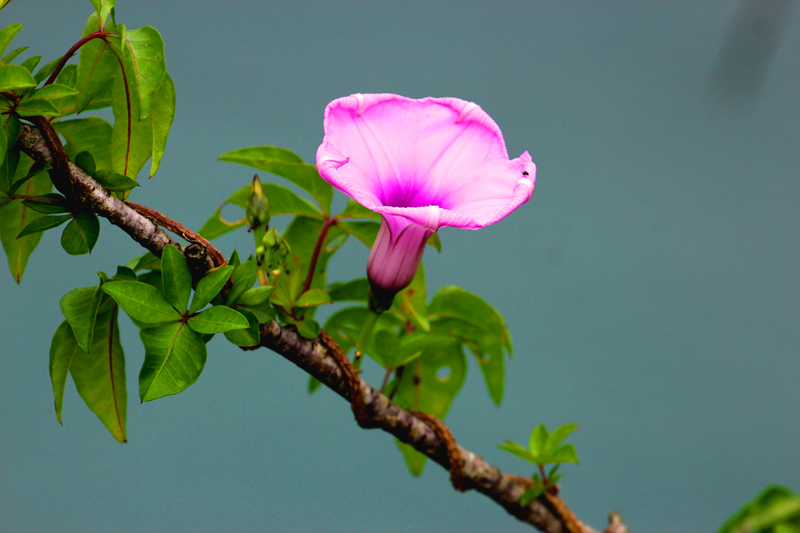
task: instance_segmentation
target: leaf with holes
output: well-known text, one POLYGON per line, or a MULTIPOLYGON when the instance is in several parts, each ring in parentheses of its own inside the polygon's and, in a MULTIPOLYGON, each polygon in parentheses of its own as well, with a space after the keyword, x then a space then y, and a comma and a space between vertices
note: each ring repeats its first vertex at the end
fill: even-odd
MULTIPOLYGON (((454 343, 443 349, 426 351, 423 355, 405 367, 395 395, 395 400, 400 406, 410 410, 427 412, 444 421, 451 405, 464 383, 467 369, 465 356, 460 345, 454 343)), ((427 457, 406 444, 396 441, 413 476, 421 476, 427 457)))
MULTIPOLYGON (((38 243, 43 233, 39 232, 17 239, 18 234, 32 221, 43 216, 25 206, 18 200, 13 200, 2 208, 0 212, 0 239, 7 257, 10 270, 16 282, 20 282, 29 258, 38 243)), ((18 191, 22 194, 33 196, 39 196, 50 193, 53 187, 47 172, 38 174, 27 181, 18 191)), ((26 161, 19 164, 14 177, 15 181, 22 178, 26 175, 31 163, 30 159, 25 156, 26 161)))
POLYGON ((120 442, 126 442, 126 418, 127 398, 124 354, 120 340, 117 306, 113 306, 111 310, 99 313, 94 328, 94 336, 88 351, 77 350, 72 360, 70 371, 78 393, 92 412, 100 419, 112 435, 120 442))
POLYGON ((478 362, 487 385, 488 390, 494 402, 499 405, 503 400, 505 371, 504 350, 513 357, 513 351, 510 334, 501 315, 491 306, 479 297, 461 288, 453 286, 446 286, 437 291, 430 303, 428 314, 432 331, 455 336, 465 343, 478 362))
POLYGON ((81 255, 91 253, 98 239, 100 230, 100 225, 98 217, 94 213, 84 212, 78 212, 72 219, 62 232, 61 241, 62 248, 70 255, 81 255))
POLYGON ((219 160, 237 163, 268 172, 284 178, 294 183, 309 193, 318 203, 325 215, 329 215, 333 191, 332 186, 321 178, 314 166, 303 163, 302 159, 291 151, 271 146, 256 146, 229 151, 220 156, 219 160))
POLYGON ((140 336, 145 349, 145 359, 139 377, 139 393, 141 401, 151 401, 162 397, 179 393, 197 381, 204 367, 207 356, 206 346, 199 334, 180 321, 140 330, 140 336))

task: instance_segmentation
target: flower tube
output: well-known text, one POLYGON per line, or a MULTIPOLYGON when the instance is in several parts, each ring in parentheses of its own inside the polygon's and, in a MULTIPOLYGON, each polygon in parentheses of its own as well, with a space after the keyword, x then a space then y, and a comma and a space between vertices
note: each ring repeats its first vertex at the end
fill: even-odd
POLYGON ((426 98, 417 100, 391 94, 357 94, 335 100, 326 107, 324 118, 324 139, 317 152, 317 169, 324 179, 365 207, 382 215, 382 223, 368 260, 367 272, 371 287, 371 308, 379 312, 390 307, 395 294, 410 284, 419 265, 428 237, 442 226, 476 230, 499 221, 529 199, 534 189, 536 168, 528 152, 510 161, 501 131, 494 121, 476 104, 455 98, 426 98))

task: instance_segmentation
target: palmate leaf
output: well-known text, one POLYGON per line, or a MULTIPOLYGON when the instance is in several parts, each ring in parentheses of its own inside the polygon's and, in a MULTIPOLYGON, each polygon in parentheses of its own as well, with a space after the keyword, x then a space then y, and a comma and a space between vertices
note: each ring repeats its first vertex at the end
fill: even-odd
MULTIPOLYGON (((322 220, 322 213, 310 203, 286 187, 276 184, 267 182, 262 184, 264 195, 269 199, 271 217, 285 214, 302 215, 308 217, 322 220)), ((198 233, 207 239, 212 239, 239 228, 245 226, 247 222, 246 217, 231 222, 222 218, 221 214, 225 204, 232 204, 245 209, 248 201, 250 185, 246 185, 230 195, 226 201, 205 223, 198 233)))
POLYGON ((162 397, 179 393, 197 381, 204 367, 207 356, 206 346, 199 334, 180 321, 164 325, 140 330, 140 337, 145 347, 145 360, 139 376, 139 394, 142 402, 154 400, 162 397))
POLYGON ((220 160, 242 164, 250 167, 269 172, 289 180, 308 192, 317 202, 325 215, 329 215, 333 191, 332 186, 321 178, 314 166, 303 163, 302 159, 291 151, 271 146, 256 146, 229 151, 220 156, 220 160))
MULTIPOLYGON (((30 222, 43 215, 25 206, 18 200, 14 200, 0 209, 0 239, 7 257, 10 270, 16 282, 20 283, 29 258, 41 238, 41 232, 19 238, 16 237, 25 227, 30 222)), ((31 196, 40 196, 50 193, 52 189, 52 184, 47 173, 40 173, 29 180, 20 188, 19 193, 31 196)), ((26 156, 20 161, 14 176, 14 181, 23 178, 33 162, 26 156)))
MULTIPOLYGON (((423 411, 444 420, 454 399, 465 382, 467 369, 465 356, 460 345, 453 343, 447 347, 426 352, 407 366, 406 366, 398 385, 395 400, 400 406, 410 410, 423 411)), ((413 476, 419 476, 423 472, 427 457, 406 444, 396 441, 402 453, 413 476)))

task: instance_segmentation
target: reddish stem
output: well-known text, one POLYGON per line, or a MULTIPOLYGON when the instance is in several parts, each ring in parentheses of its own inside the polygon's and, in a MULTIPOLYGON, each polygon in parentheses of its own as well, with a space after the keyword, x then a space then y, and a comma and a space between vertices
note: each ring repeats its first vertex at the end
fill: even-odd
POLYGON ((60 73, 66 63, 79 48, 88 42, 96 38, 103 38, 110 33, 103 31, 99 31, 88 35, 80 40, 68 50, 56 67, 44 85, 52 84, 60 73))
POLYGON ((311 285, 318 258, 329 229, 333 225, 338 221, 338 217, 331 218, 326 218, 320 232, 320 234, 316 242, 311 258, 308 273, 303 288, 303 293, 307 292, 311 285))

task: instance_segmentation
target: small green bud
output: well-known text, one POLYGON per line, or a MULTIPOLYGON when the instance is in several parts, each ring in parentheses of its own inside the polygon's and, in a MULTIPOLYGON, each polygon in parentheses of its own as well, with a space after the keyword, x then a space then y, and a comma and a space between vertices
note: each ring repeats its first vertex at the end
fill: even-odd
POLYGON ((279 236, 276 229, 273 228, 266 232, 262 239, 262 243, 264 247, 268 249, 271 248, 275 248, 278 244, 279 240, 279 236))
POLYGON ((284 240, 283 239, 280 243, 278 250, 278 254, 283 260, 287 256, 288 256, 291 251, 289 244, 284 240))
POLYGON ((270 220, 270 216, 269 203, 267 198, 264 194, 260 180, 256 174, 252 182, 246 210, 247 218, 251 227, 255 227, 266 226, 270 220))

